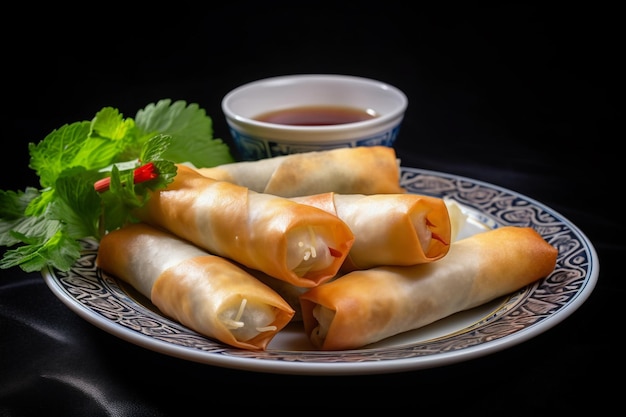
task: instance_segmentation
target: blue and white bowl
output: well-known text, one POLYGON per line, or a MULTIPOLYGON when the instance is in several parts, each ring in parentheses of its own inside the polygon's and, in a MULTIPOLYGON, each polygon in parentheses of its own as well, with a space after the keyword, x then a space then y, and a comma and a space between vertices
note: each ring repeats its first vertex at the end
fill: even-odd
POLYGON ((386 83, 366 78, 342 75, 320 75, 312 74, 281 76, 255 81, 236 88, 227 94, 222 101, 222 108, 234 142, 242 160, 255 160, 295 153, 325 150, 342 147, 373 146, 377 145, 392 146, 398 135, 408 102, 406 95, 397 88, 386 83), (366 120, 341 124, 309 126, 291 125, 263 122, 254 118, 266 112, 292 108, 301 106, 337 106, 359 108, 375 113, 377 117, 366 120))

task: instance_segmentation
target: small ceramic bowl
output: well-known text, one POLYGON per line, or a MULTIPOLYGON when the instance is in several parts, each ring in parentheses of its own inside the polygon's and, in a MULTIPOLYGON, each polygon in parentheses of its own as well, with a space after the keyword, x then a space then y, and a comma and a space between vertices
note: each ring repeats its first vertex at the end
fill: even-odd
POLYGON ((255 81, 241 86, 229 92, 222 100, 222 109, 241 160, 254 160, 295 153, 325 150, 343 147, 370 146, 392 146, 397 137, 408 102, 406 95, 395 87, 380 81, 360 77, 341 75, 308 74, 281 76, 255 81))

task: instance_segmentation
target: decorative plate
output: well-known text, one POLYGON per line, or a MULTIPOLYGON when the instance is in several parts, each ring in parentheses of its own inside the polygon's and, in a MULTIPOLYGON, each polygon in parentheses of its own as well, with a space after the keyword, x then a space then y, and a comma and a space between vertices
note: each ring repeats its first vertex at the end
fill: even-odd
POLYGON ((451 364, 487 355, 523 342, 557 325, 582 305, 594 289, 599 273, 598 259, 593 245, 579 229, 560 214, 536 201, 512 191, 490 184, 454 175, 402 166, 401 184, 410 192, 455 200, 469 217, 461 236, 505 225, 533 227, 551 244, 559 249, 556 268, 550 275, 519 291, 471 310, 461 312, 419 329, 398 335, 357 350, 339 351, 319 351, 311 348, 300 323, 291 323, 277 335, 266 350, 261 352, 237 349, 205 337, 164 316, 146 299, 120 280, 103 272, 94 265, 98 246, 92 242, 85 242, 82 256, 67 273, 48 268, 42 272, 47 285, 60 300, 85 320, 122 339, 151 350, 183 359, 210 365, 259 372, 308 375, 344 375, 390 373, 422 369, 451 364))

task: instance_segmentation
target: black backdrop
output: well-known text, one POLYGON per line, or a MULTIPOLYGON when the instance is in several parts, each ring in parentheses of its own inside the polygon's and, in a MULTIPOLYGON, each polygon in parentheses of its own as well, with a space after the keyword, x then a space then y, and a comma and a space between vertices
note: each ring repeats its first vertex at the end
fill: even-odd
POLYGON ((409 105, 396 147, 404 165, 463 175, 515 190, 554 208, 582 229, 598 250, 601 274, 596 289, 584 305, 561 324, 534 339, 494 355, 451 366, 401 374, 341 378, 285 376, 221 369, 175 359, 134 346, 90 325, 66 308, 47 288, 39 274, 25 274, 18 270, 0 271, 0 414, 10 416, 37 415, 184 415, 187 408, 215 414, 217 405, 250 405, 267 410, 293 412, 311 406, 324 413, 332 406, 402 407, 408 410, 443 412, 452 408, 472 414, 520 414, 576 411, 585 406, 608 409, 618 391, 603 378, 620 366, 620 305, 625 286, 617 266, 626 253, 622 238, 625 231, 619 193, 622 189, 620 142, 622 135, 616 105, 622 78, 617 10, 598 6, 539 7, 521 4, 492 6, 428 6, 387 2, 376 5, 317 3, 294 5, 231 2, 197 7, 175 4, 153 9, 101 8, 96 11, 51 9, 25 10, 6 16, 3 30, 3 162, 0 166, 0 190, 15 190, 38 183, 28 167, 28 142, 36 142, 62 124, 89 119, 104 106, 114 106, 128 117, 147 104, 163 98, 199 103, 213 119, 215 136, 231 142, 219 103, 226 93, 240 84, 269 76, 300 73, 340 73, 375 78, 397 86, 408 95, 409 105))

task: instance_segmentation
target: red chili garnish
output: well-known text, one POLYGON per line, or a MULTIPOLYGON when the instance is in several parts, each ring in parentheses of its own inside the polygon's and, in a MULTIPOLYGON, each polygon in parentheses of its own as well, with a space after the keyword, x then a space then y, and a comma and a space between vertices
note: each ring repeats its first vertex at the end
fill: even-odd
POLYGON ((108 190, 110 185, 110 177, 106 177, 97 181, 94 183, 94 187, 95 191, 99 192, 103 192, 108 190))
MULTIPOLYGON (((154 165, 151 161, 150 163, 146 164, 135 169, 133 173, 133 182, 136 184, 148 181, 157 178, 158 174, 155 169, 154 165)), ((94 189, 98 192, 103 192, 108 190, 110 186, 110 176, 99 180, 94 183, 94 189)))
POLYGON ((331 247, 328 248, 331 255, 332 256, 338 258, 342 256, 342 252, 333 248, 329 248, 331 247))
POLYGON ((157 178, 158 174, 155 169, 153 162, 149 163, 139 167, 134 170, 134 182, 135 184, 148 181, 157 178))

